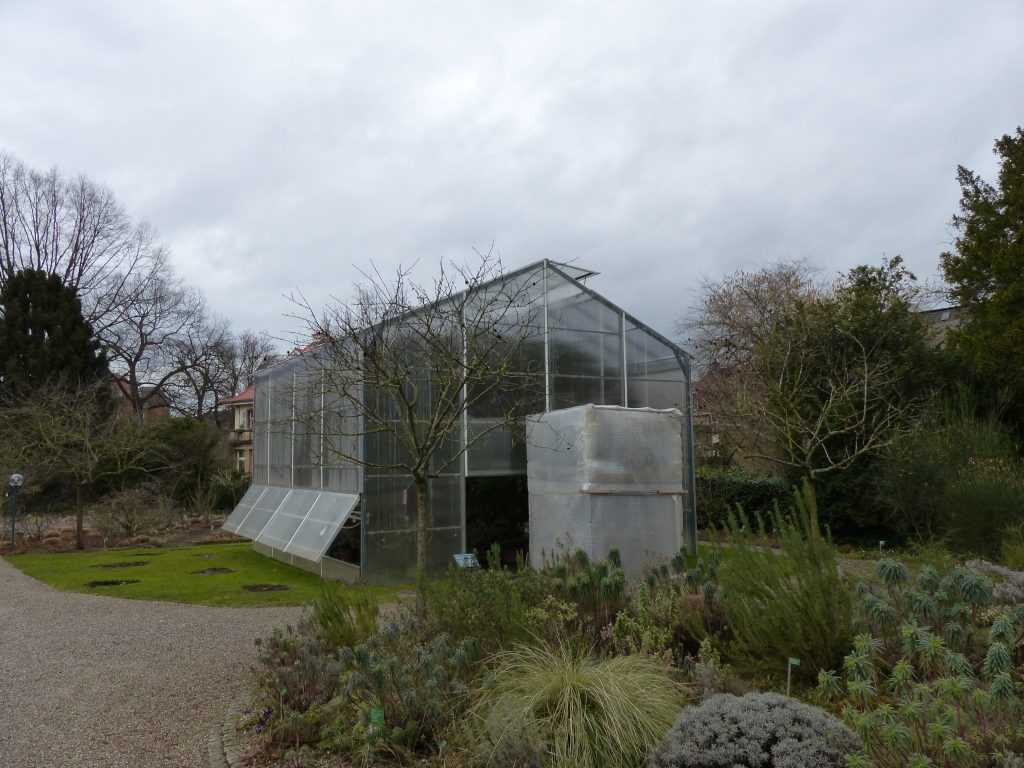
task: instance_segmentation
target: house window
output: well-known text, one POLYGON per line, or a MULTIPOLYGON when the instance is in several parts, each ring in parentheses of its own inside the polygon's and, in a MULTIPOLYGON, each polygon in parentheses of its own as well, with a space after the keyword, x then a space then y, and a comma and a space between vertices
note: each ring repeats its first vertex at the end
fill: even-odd
POLYGON ((238 472, 244 473, 246 472, 245 451, 243 450, 236 450, 236 468, 238 472))
POLYGON ((253 417, 253 410, 251 407, 246 409, 245 414, 245 427, 248 431, 252 429, 253 417))

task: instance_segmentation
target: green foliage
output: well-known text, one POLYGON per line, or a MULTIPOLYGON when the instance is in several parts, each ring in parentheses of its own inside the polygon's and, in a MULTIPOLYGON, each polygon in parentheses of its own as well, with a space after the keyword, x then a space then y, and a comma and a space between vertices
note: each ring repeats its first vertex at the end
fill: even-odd
POLYGON ((158 421, 144 428, 160 447, 159 453, 154 457, 153 470, 158 472, 168 492, 178 503, 190 508, 198 506, 203 507, 194 511, 209 513, 214 498, 209 493, 214 488, 218 474, 229 467, 229 459, 219 430, 207 421, 188 417, 180 417, 158 421))
POLYGON ((626 582, 618 550, 612 550, 605 561, 592 562, 584 551, 580 550, 573 554, 560 559, 546 569, 545 573, 553 580, 556 594, 575 604, 583 626, 598 631, 611 624, 626 604, 626 582))
POLYGON ((341 650, 339 657, 345 677, 344 688, 331 706, 337 714, 324 734, 331 745, 349 754, 377 753, 398 756, 435 753, 444 742, 444 734, 463 717, 470 704, 472 681, 476 674, 479 651, 472 639, 453 643, 446 634, 433 634, 428 625, 409 611, 383 626, 363 644, 341 650))
POLYGON ((287 721, 289 713, 304 713, 331 700, 339 686, 342 666, 335 655, 327 651, 306 622, 300 622, 297 627, 275 628, 269 638, 256 641, 258 652, 255 672, 258 691, 262 701, 275 710, 278 723, 287 721))
POLYGON ((879 470, 873 503, 883 510, 888 524, 900 533, 922 540, 943 539, 956 550, 992 554, 999 544, 990 531, 1000 530, 1024 516, 1024 497, 1014 441, 994 415, 979 415, 973 397, 962 390, 955 398, 934 403, 910 432, 892 446, 879 470))
POLYGON ((1005 391, 1014 407, 1012 415, 1019 428, 1024 424, 1024 345, 1024 243, 1019 234, 1024 228, 1024 129, 1018 127, 1013 134, 1003 136, 995 142, 994 150, 1000 164, 998 179, 995 184, 988 183, 977 174, 962 166, 958 168, 958 179, 961 189, 960 212, 952 219, 957 232, 954 250, 942 254, 941 261, 944 277, 965 318, 963 324, 949 333, 947 344, 990 392, 1005 391))
MULTIPOLYGON (((843 665, 845 682, 832 671, 819 674, 818 699, 835 705, 864 742, 865 750, 857 764, 888 768, 910 765, 993 765, 996 750, 1019 749, 1023 742, 1015 726, 1022 710, 1017 691, 1019 684, 1006 644, 992 638, 982 662, 976 665, 962 654, 948 648, 941 637, 922 627, 912 624, 901 627, 904 653, 894 663, 886 662, 886 644, 867 635, 859 636, 843 665)), ((1019 632, 1009 614, 1003 614, 1001 631, 1019 641, 1019 632)))
POLYGON ((738 468, 722 469, 702 466, 697 468, 696 477, 698 528, 722 527, 735 506, 741 506, 750 513, 770 513, 776 501, 783 502, 788 494, 788 484, 780 477, 757 475, 738 468))
POLYGON ((1006 527, 1003 531, 1000 544, 1001 560, 1002 564, 1016 571, 1024 571, 1024 523, 1018 523, 1006 527))
POLYGON ((92 385, 107 374, 107 361, 90 325, 85 321, 76 291, 63 285, 59 276, 35 269, 25 269, 9 277, 0 293, 0 392, 12 397, 25 396, 47 385, 58 384, 72 388, 92 385))
POLYGON ((986 610, 992 600, 992 585, 986 578, 967 568, 954 568, 944 573, 926 564, 912 580, 899 562, 883 560, 876 564, 880 587, 860 586, 862 620, 869 632, 856 637, 842 665, 842 674, 824 669, 819 673, 817 694, 820 700, 833 705, 863 738, 866 750, 856 763, 884 768, 908 765, 995 765, 993 752, 1020 747, 1016 724, 1021 713, 1015 655, 1022 636, 1020 611, 1002 610, 993 616, 986 610), (991 627, 984 627, 985 616, 992 616, 991 627))
POLYGON ((373 596, 363 592, 358 592, 333 582, 324 582, 319 595, 311 604, 311 618, 321 641, 330 648, 339 649, 345 647, 350 647, 365 641, 376 630, 379 610, 378 602, 373 596))
POLYGON ((686 559, 681 552, 671 564, 662 566, 648 573, 645 579, 630 592, 627 606, 618 613, 610 629, 612 647, 616 653, 653 655, 678 666, 686 664, 688 652, 711 634, 721 630, 723 622, 717 602, 717 570, 720 563, 720 552, 713 549, 707 557, 700 558, 693 569, 685 569, 686 559))
MULTIPOLYGON (((771 520, 782 551, 776 553, 754 545, 749 522, 741 511, 730 521, 727 531, 731 547, 729 556, 720 567, 721 604, 733 639, 727 650, 738 660, 753 666, 785 671, 788 657, 799 657, 804 664, 798 670, 811 675, 816 668, 832 668, 845 653, 852 635, 852 603, 850 594, 839 574, 836 551, 818 526, 817 507, 812 487, 806 482, 803 489, 794 493, 794 507, 789 515, 783 514, 776 508, 771 520)), ((763 533, 763 524, 755 529, 763 533)))
POLYGON ((443 631, 458 640, 472 638, 487 655, 515 642, 527 639, 535 628, 546 621, 548 617, 529 613, 543 604, 546 597, 553 593, 553 586, 545 576, 524 566, 515 571, 501 567, 496 550, 491 549, 487 568, 468 570, 451 567, 444 577, 425 583, 421 589, 428 616, 443 631))
POLYGON ((483 757, 489 765, 506 765, 510 748, 541 766, 585 768, 624 768, 641 765, 648 751, 667 732, 684 701, 682 690, 672 679, 664 665, 649 657, 631 656, 598 659, 565 644, 557 646, 518 646, 497 655, 493 677, 476 704, 483 757))

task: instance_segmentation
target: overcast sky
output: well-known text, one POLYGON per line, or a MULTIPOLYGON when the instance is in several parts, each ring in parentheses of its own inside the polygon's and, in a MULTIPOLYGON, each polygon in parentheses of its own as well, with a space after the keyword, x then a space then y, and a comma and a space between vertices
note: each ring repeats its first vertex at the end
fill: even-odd
POLYGON ((213 308, 241 327, 281 332, 291 326, 285 292, 302 289, 314 302, 349 293, 358 267, 419 262, 425 274, 442 258, 464 259, 493 242, 509 268, 542 258, 573 261, 600 271, 593 287, 668 334, 700 279, 785 258, 807 258, 831 273, 900 252, 920 276, 935 275, 937 256, 951 240, 948 222, 958 202, 957 163, 993 174, 992 141, 1024 121, 1024 2, 1017 0, 842 2, 611 2, 600 4, 536 2, 215 2, 200 0, 53 3, 0 0, 0 147, 33 165, 86 174, 112 188, 131 212, 156 227, 182 275, 203 288, 213 308))

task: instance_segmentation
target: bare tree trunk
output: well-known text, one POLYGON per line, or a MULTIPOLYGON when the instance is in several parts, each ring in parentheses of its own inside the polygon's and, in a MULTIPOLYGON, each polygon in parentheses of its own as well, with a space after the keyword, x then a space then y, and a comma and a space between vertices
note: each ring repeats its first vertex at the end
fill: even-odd
POLYGON ((80 550, 84 548, 84 514, 81 502, 81 484, 76 482, 75 504, 76 532, 76 548, 80 550))
POLYGON ((417 533, 416 548, 417 578, 423 578, 426 572, 428 545, 428 539, 431 513, 429 507, 428 480, 426 476, 414 475, 416 491, 416 529, 417 533))

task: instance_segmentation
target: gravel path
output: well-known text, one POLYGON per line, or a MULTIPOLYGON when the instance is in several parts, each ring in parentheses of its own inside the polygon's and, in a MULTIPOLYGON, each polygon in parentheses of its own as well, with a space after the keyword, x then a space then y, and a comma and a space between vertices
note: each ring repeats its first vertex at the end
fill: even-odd
POLYGON ((59 592, 27 576, 0 559, 0 766, 7 768, 192 768, 205 768, 208 730, 223 718, 228 705, 246 689, 255 652, 253 639, 268 633, 272 627, 294 621, 300 615, 300 608, 219 608, 138 601, 59 592))

